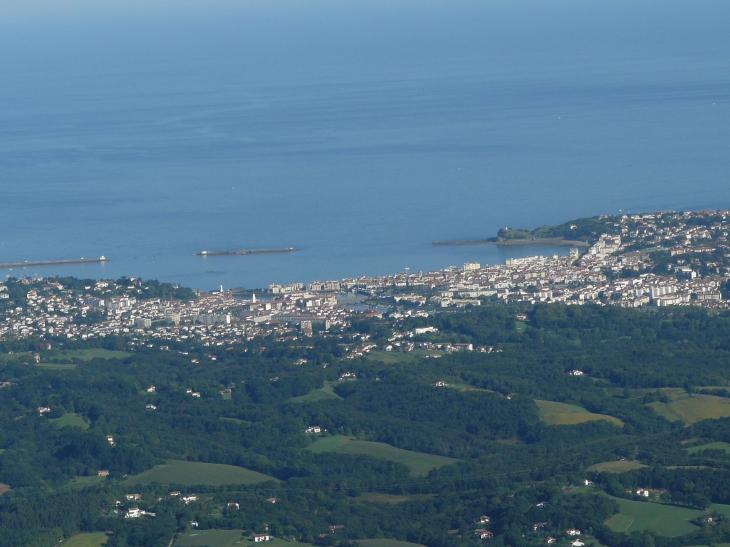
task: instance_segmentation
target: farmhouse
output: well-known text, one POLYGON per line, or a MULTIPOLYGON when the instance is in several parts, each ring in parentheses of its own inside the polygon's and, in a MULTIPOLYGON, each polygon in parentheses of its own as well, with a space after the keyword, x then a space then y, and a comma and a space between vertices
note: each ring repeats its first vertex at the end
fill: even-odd
POLYGON ((228 502, 227 504, 227 508, 232 508, 238 509, 240 508, 239 503, 235 502, 228 502))
POLYGON ((135 493, 133 494, 126 494, 125 496, 127 500, 141 500, 141 494, 135 493))
POLYGON ((541 522, 533 524, 533 531, 538 531, 542 530, 547 526, 547 522, 541 522))
POLYGON ((190 523, 191 527, 196 528, 200 527, 199 526, 199 523, 196 521, 191 521, 190 523))
POLYGON ((491 522, 491 518, 490 517, 486 515, 483 515, 477 519, 477 521, 478 524, 485 524, 491 522))
POLYGON ((574 376, 580 376, 584 375, 584 372, 576 369, 571 371, 567 374, 574 376))
POLYGON ((145 390, 149 393, 154 393, 156 391, 156 387, 153 385, 149 387, 145 390))
POLYGON ((48 407, 44 407, 42 406, 37 408, 39 415, 42 415, 51 411, 52 410, 48 407))
POLYGON ((106 438, 109 444, 113 446, 115 445, 114 439, 112 435, 107 435, 106 438))
POLYGON ((180 491, 172 491, 170 494, 171 497, 178 496, 182 495, 180 491))
POLYGON ((490 539, 493 537, 493 533, 483 528, 480 528, 475 530, 475 535, 476 535, 481 539, 490 539))
POLYGON ((99 470, 98 472, 98 476, 103 477, 109 476, 109 470, 99 470))
POLYGON ((333 533, 338 530, 343 529, 344 529, 344 525, 330 525, 329 528, 332 533, 333 533))
POLYGON ((588 479, 584 479, 583 482, 585 486, 588 486, 593 484, 593 481, 592 481, 588 479))
POLYGON ((576 536, 581 535, 581 531, 577 529, 570 529, 566 530, 567 535, 572 536, 576 536))
POLYGON ((433 383, 434 387, 445 387, 449 386, 449 384, 442 380, 437 380, 434 384, 433 383))
POLYGON ((277 499, 278 498, 272 497, 271 498, 267 498, 266 501, 272 503, 276 503, 277 499))
POLYGON ((311 433, 319 433, 321 432, 321 428, 322 427, 314 425, 316 426, 310 426, 303 432, 308 434, 311 433))
POLYGON ((579 540, 575 540, 571 542, 570 541, 570 546, 573 547, 583 547, 585 544, 579 540))
POLYGON ((557 539, 551 536, 546 538, 546 543, 548 544, 552 544, 556 542, 557 540, 557 539))
POLYGON ((188 504, 191 502, 198 501, 198 499, 197 495, 190 495, 182 497, 182 500, 186 503, 184 504, 188 504))
POLYGON ((640 488, 635 491, 636 495, 643 497, 649 497, 649 493, 650 494, 648 490, 641 488, 640 488))
POLYGON ((156 405, 152 404, 147 404, 145 408, 147 409, 145 410, 155 410, 157 409, 156 405))
POLYGON ((268 533, 263 533, 265 534, 254 534, 253 539, 254 537, 254 542, 259 542, 268 541, 272 538, 271 537, 268 533))

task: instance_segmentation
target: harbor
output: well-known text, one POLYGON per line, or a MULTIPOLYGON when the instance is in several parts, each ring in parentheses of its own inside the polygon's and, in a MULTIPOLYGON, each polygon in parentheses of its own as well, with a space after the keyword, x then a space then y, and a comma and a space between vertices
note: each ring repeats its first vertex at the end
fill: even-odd
POLYGON ((107 258, 104 256, 96 258, 85 258, 71 259, 51 260, 33 261, 11 262, 0 263, 0 269, 4 269, 20 267, 57 265, 88 263, 95 263, 106 262, 107 258))
POLYGON ((280 253, 293 252, 299 250, 293 247, 287 247, 285 248, 273 248, 251 249, 226 250, 208 251, 204 250, 198 253, 194 253, 194 256, 211 256, 234 255, 262 254, 265 253, 280 253))

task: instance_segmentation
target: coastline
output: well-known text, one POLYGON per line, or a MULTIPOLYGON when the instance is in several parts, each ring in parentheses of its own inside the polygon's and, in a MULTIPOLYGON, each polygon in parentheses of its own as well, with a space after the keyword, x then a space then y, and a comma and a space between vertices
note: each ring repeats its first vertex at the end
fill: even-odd
POLYGON ((513 246, 532 245, 555 246, 590 247, 590 243, 580 240, 571 240, 559 237, 553 238, 543 238, 536 237, 532 238, 505 239, 501 238, 472 239, 435 241, 431 245, 449 245, 453 246, 460 245, 486 245, 493 244, 499 246, 513 246))

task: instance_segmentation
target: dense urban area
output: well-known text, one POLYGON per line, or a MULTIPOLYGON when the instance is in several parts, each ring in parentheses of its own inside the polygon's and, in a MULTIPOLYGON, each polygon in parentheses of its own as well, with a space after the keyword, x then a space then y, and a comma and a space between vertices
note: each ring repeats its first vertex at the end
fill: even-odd
MULTIPOLYGON (((192 294, 186 299, 172 298, 181 289, 131 278, 66 283, 61 279, 14 278, 0 286, 0 301, 4 314, 0 337, 7 339, 51 335, 84 340, 95 337, 135 332, 138 336, 181 341, 194 338, 209 344, 224 344, 294 327, 310 335, 313 329, 327 330, 333 325, 347 325, 353 315, 360 316, 367 303, 376 303, 365 314, 380 316, 386 310, 393 317, 428 314, 437 309, 480 305, 482 297, 494 297, 506 302, 583 304, 587 302, 625 307, 656 306, 698 306, 721 309, 730 308, 730 300, 723 298, 730 275, 729 211, 640 214, 583 219, 552 228, 554 232, 578 241, 592 242, 586 251, 571 247, 569 256, 538 256, 508 259, 506 264, 489 266, 473 262, 432 272, 403 272, 392 275, 282 285, 273 283, 264 291, 249 291, 247 299, 225 290, 192 294)), ((526 231, 505 230, 512 237, 531 237, 526 231)))
POLYGON ((172 284, 129 277, 113 280, 9 277, 0 288, 0 547, 207 547, 230 547, 265 542, 274 547, 297 543, 349 547, 470 547, 482 544, 517 547, 677 547, 721 544, 730 541, 730 276, 729 210, 594 217, 531 230, 502 229, 499 243, 558 241, 571 247, 569 254, 511 259, 500 265, 467 264, 433 272, 403 272, 393 275, 201 292, 172 284))

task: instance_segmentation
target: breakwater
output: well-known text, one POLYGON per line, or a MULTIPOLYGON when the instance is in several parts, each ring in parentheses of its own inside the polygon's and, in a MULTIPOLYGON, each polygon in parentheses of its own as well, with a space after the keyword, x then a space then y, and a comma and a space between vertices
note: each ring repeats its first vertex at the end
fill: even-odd
POLYGON ((33 261, 11 262, 0 263, 0 269, 20 267, 56 265, 87 263, 98 263, 107 261, 105 255, 97 258, 85 258, 71 259, 51 260, 33 261))
POLYGON ((274 248, 252 249, 225 250, 209 251, 204 250, 198 253, 194 253, 194 256, 210 256, 233 255, 246 255, 251 254, 274 253, 280 253, 297 251, 297 249, 292 247, 288 247, 284 248, 274 248))

